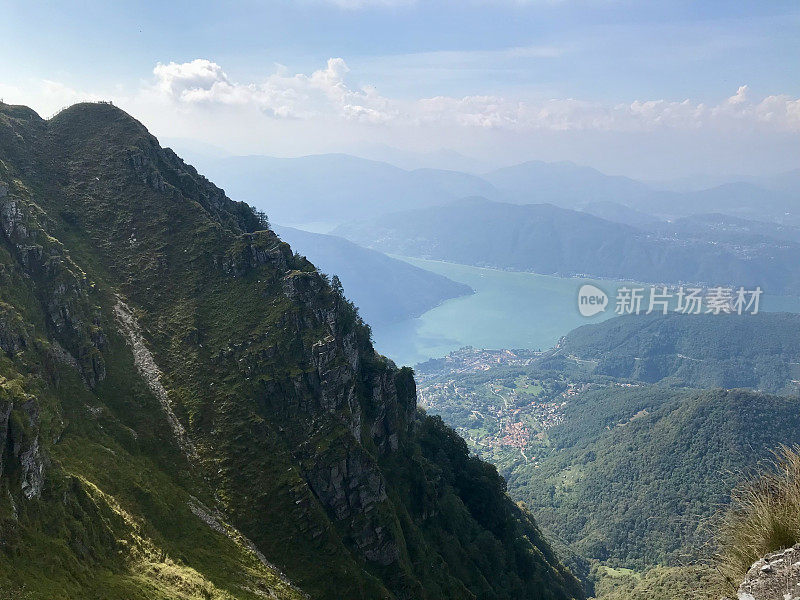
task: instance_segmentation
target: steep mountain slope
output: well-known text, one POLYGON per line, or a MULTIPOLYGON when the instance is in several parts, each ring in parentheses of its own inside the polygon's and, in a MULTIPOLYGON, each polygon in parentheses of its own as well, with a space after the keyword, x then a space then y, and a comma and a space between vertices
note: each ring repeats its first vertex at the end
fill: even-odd
POLYGON ((372 325, 391 322, 417 316, 438 305, 445 300, 473 293, 470 287, 367 248, 361 247, 345 239, 336 236, 312 233, 288 227, 274 226, 274 231, 297 251, 309 258, 320 271, 339 277, 347 297, 357 305, 363 318, 372 325))
POLYGON ((46 122, 28 108, 0 105, 0 346, 0 457, 0 588, 23 598, 212 598, 301 597, 280 572, 313 598, 580 598, 578 584, 556 559, 529 516, 504 495, 504 483, 493 468, 468 455, 465 443, 440 422, 416 412, 413 376, 375 353, 356 310, 314 268, 262 225, 249 207, 235 202, 149 135, 142 124, 106 103, 75 105, 46 122))
POLYGON ((443 206, 412 210, 340 226, 333 232, 357 243, 386 252, 424 258, 440 259, 466 264, 563 275, 588 274, 598 277, 660 283, 692 282, 713 285, 760 286, 769 293, 800 293, 800 274, 795 266, 800 244, 780 241, 765 243, 762 238, 748 244, 746 240, 728 240, 726 244, 700 236, 676 236, 657 233, 604 220, 586 213, 569 210, 546 204, 521 206, 471 198, 443 206))
POLYGON ((598 324, 587 325, 572 331, 561 341, 557 350, 540 360, 541 368, 563 368, 570 363, 592 364, 593 374, 633 379, 650 383, 660 382, 695 387, 751 388, 774 393, 797 394, 800 369, 800 315, 784 313, 762 313, 755 315, 635 315, 615 318, 598 324))

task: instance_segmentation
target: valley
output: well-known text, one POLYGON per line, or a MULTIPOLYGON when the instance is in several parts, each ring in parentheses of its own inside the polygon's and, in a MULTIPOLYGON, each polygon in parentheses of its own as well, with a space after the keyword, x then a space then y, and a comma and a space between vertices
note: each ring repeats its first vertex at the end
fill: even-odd
MULTIPOLYGON (((0 533, 12 544, 0 566, 0 582, 22 591, 21 567, 41 545, 64 544, 56 581, 42 581, 34 594, 113 586, 115 598, 173 598, 185 588, 189 597, 251 598, 260 590, 280 598, 394 598, 480 597, 503 600, 537 596, 555 600, 636 598, 657 589, 677 600, 701 584, 703 600, 719 595, 719 582, 702 553, 734 488, 778 446, 800 444, 798 314, 800 298, 765 293, 758 314, 616 315, 611 305, 590 319, 579 315, 576 291, 588 282, 613 298, 635 282, 551 275, 384 254, 337 237, 284 228, 270 229, 265 215, 231 200, 118 108, 102 103, 77 105, 46 121, 25 107, 0 107, 2 261, 0 299, 2 491, 0 533), (200 549, 174 533, 183 526, 202 542, 200 549), (159 486, 138 484, 148 470, 159 486), (362 304, 374 327, 367 325, 353 300, 362 304)), ((677 223, 680 230, 727 239, 742 227, 741 222, 703 219, 677 223)), ((751 244, 794 244, 795 231, 765 226, 748 237, 751 244)), ((627 231, 626 226, 603 221, 602 231, 627 231)))
POLYGON ((546 351, 462 349, 417 365, 418 401, 430 414, 437 414, 459 431, 475 454, 494 463, 509 482, 509 495, 526 503, 576 574, 581 573, 586 589, 599 598, 644 598, 658 588, 661 598, 713 598, 715 574, 706 549, 712 542, 719 508, 727 503, 732 489, 762 464, 775 446, 800 444, 800 384, 797 380, 800 322, 795 314, 772 313, 755 316, 745 326, 734 317, 716 319, 712 316, 622 317, 578 328, 546 351), (633 353, 660 366, 660 372, 642 365, 633 370, 615 370, 633 353), (753 341, 761 334, 765 342, 741 343, 735 336, 753 341), (706 596, 693 587, 704 581, 706 596))
POLYGON ((46 120, 27 107, 0 103, 0 404, 0 597, 130 600, 253 600, 257 598, 340 600, 464 598, 582 600, 583 590, 543 537, 530 513, 510 500, 496 468, 470 454, 465 442, 440 420, 417 410, 414 374, 374 352, 369 328, 340 286, 282 240, 249 205, 234 200, 157 141, 140 122, 110 103, 79 103, 46 120))

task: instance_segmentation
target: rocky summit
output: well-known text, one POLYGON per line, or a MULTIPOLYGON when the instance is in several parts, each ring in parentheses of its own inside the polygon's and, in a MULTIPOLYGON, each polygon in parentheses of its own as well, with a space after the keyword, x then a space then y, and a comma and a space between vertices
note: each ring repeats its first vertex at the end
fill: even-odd
POLYGON ((0 591, 3 598, 209 599, 302 598, 337 599, 581 599, 580 585, 554 555, 529 514, 505 495, 505 483, 494 468, 470 455, 463 440, 441 422, 416 409, 414 375, 374 352, 368 328, 341 290, 274 234, 248 205, 233 201, 120 109, 102 103, 74 105, 47 121, 26 107, 0 104, 0 591))

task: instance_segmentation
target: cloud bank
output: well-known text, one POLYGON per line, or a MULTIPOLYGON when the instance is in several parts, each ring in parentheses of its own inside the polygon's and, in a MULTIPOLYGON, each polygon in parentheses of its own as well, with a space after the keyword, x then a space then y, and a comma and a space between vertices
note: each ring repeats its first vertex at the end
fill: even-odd
POLYGON ((330 58, 325 67, 309 74, 289 74, 283 67, 260 82, 237 83, 231 80, 220 65, 207 59, 198 59, 184 63, 159 64, 154 68, 155 82, 153 88, 168 101, 185 106, 252 106, 270 117, 278 119, 332 119, 377 125, 386 124, 414 127, 437 125, 529 132, 542 130, 557 131, 594 131, 649 132, 662 129, 694 130, 706 128, 730 130, 759 128, 785 132, 800 132, 800 100, 782 94, 752 99, 747 86, 743 85, 732 95, 716 104, 697 103, 690 100, 639 100, 611 105, 571 98, 539 99, 514 98, 491 95, 476 95, 459 97, 441 96, 408 100, 384 96, 372 85, 353 85, 349 80, 349 69, 343 58, 330 58))

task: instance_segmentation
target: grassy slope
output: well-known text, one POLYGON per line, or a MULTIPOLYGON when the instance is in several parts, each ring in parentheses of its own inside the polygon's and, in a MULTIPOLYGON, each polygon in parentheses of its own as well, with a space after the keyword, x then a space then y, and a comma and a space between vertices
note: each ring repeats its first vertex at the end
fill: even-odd
MULTIPOLYGON (((19 252, 5 240, 0 253, 0 297, 7 315, 15 315, 27 325, 25 350, 15 353, 4 353, 0 358, 0 386, 4 400, 18 406, 33 399, 39 408, 38 439, 47 458, 47 481, 40 499, 25 500, 18 495, 19 471, 7 455, 5 475, 0 481, 0 549, 0 588, 22 598, 259 598, 258 590, 271 590, 283 598, 301 597, 281 581, 276 571, 264 567, 246 548, 205 524, 189 510, 190 493, 210 503, 213 498, 210 488, 197 478, 187 475, 188 466, 173 439, 159 405, 135 371, 131 351, 118 333, 109 307, 113 304, 111 294, 101 279, 87 279, 86 290, 76 289, 73 304, 96 316, 95 325, 105 332, 103 351, 106 378, 90 390, 80 373, 54 358, 53 343, 60 335, 47 313, 49 277, 60 277, 58 267, 52 267, 55 275, 27 270, 19 261, 19 252)), ((42 223, 54 224, 32 201, 42 200, 47 192, 42 180, 30 176, 31 157, 14 142, 45 134, 44 130, 15 121, 14 116, 33 118, 25 113, 4 114, 0 179, 12 183, 12 195, 40 219, 28 218, 27 226, 47 250, 59 244, 43 230, 42 223)), ((69 254, 53 254, 50 260, 77 269, 69 254)), ((29 417, 21 413, 20 420, 24 425, 29 417)))

